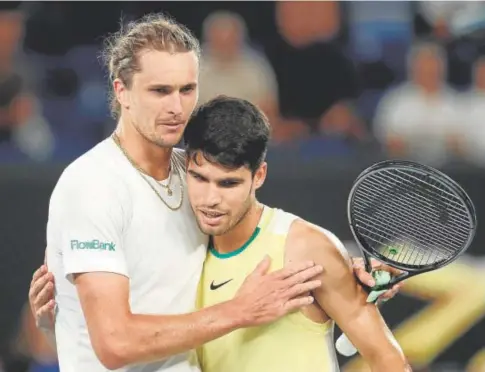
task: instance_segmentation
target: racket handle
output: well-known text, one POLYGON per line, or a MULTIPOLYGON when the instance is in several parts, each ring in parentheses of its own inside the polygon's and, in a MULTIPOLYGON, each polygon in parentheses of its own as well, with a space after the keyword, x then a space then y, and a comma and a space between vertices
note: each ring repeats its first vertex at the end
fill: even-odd
POLYGON ((357 353, 357 350, 345 334, 342 334, 337 340, 335 344, 337 351, 342 355, 348 357, 352 356, 357 353))

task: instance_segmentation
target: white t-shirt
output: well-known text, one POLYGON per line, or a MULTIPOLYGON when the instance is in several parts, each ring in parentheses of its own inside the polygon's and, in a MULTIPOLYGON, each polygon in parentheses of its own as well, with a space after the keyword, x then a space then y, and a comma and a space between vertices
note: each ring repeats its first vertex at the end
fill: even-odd
POLYGON ((424 162, 429 165, 439 166, 447 161, 450 155, 446 140, 451 136, 461 133, 461 131, 455 92, 445 86, 442 91, 433 98, 428 97, 422 93, 420 89, 411 83, 406 83, 388 92, 382 99, 378 106, 374 126, 375 135, 381 141, 385 143, 389 135, 398 136, 409 146, 409 157, 414 160, 424 162))
MULTIPOLYGON (((55 300, 58 305, 55 323, 58 356, 61 372, 98 372, 106 370, 96 356, 92 347, 77 292, 70 274, 84 272, 112 272, 127 276, 130 280, 130 301, 131 311, 136 314, 180 314, 194 311, 197 288, 206 252, 207 238, 198 228, 188 200, 185 179, 185 156, 182 150, 174 150, 174 159, 184 168, 180 178, 172 176, 173 196, 169 198, 166 192, 154 179, 148 178, 151 183, 171 205, 177 205, 180 195, 180 182, 183 182, 184 200, 182 207, 177 211, 172 211, 163 203, 121 152, 110 137, 99 144, 68 166, 61 176, 51 197, 47 230, 47 264, 55 276, 56 286, 55 300)), ((189 363, 190 354, 186 353, 155 363, 126 367, 119 371, 140 372, 156 371, 173 372, 197 372, 199 368, 189 363)))

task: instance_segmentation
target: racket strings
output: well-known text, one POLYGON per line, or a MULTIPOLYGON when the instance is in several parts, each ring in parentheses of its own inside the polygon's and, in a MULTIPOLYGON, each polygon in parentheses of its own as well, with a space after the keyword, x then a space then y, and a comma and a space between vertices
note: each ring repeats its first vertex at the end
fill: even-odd
POLYGON ((436 180, 424 174, 412 174, 404 172, 399 169, 395 169, 394 172, 387 171, 387 174, 383 171, 383 175, 394 175, 399 174, 403 180, 412 182, 413 184, 416 181, 426 188, 433 187, 438 194, 447 196, 450 203, 454 203, 461 210, 463 206, 462 200, 455 195, 456 194, 451 193, 446 189, 444 189, 442 184, 437 182, 436 180))
MULTIPOLYGON (((416 191, 421 191, 419 195, 423 196, 423 200, 429 205, 428 199, 432 202, 446 204, 447 211, 456 212, 459 216, 458 222, 462 224, 465 229, 469 230, 469 224, 464 223, 463 219, 468 219, 467 209, 463 205, 462 201, 457 196, 452 194, 443 188, 444 186, 437 183, 437 181, 432 178, 428 177, 424 180, 409 174, 403 174, 408 177, 400 176, 401 180, 408 183, 409 187, 418 181, 418 186, 420 186, 421 190, 417 189, 416 191), (429 186, 434 187, 436 193, 429 193, 427 187, 429 186)), ((399 173, 405 173, 399 170, 395 170, 399 173)))
POLYGON ((465 245, 469 236, 470 226, 470 217, 467 209, 461 199, 451 192, 447 185, 425 174, 411 170, 391 169, 371 174, 359 184, 354 194, 352 210, 359 233, 367 240, 371 248, 390 260, 414 266, 418 266, 434 264, 452 257, 465 245))
MULTIPOLYGON (((384 244, 384 247, 391 247, 399 252, 397 256, 390 250, 386 253, 388 253, 395 257, 387 257, 400 262, 418 265, 427 264, 431 264, 445 259, 455 252, 455 251, 449 248, 445 254, 442 253, 442 249, 430 252, 424 249, 420 248, 423 244, 417 241, 414 237, 406 236, 401 238, 396 235, 393 226, 388 227, 382 227, 387 223, 383 221, 368 220, 365 227, 360 223, 358 228, 363 230, 366 232, 361 232, 362 235, 380 245, 384 244)), ((362 212, 360 216, 363 220, 367 217, 362 212)), ((385 252, 381 252, 384 256, 388 256, 385 252)))
MULTIPOLYGON (((400 238, 396 236, 394 226, 390 225, 387 221, 390 217, 394 219, 402 219, 403 215, 394 214, 386 215, 376 212, 376 219, 368 219, 364 227, 361 223, 358 227, 378 235, 382 239, 387 239, 389 244, 396 242, 400 243, 402 245, 412 243, 415 250, 420 250, 424 252, 423 249, 418 248, 424 244, 418 241, 414 236, 407 235, 406 237, 400 238)), ((438 245, 442 244, 439 249, 434 250, 436 256, 444 259, 449 256, 454 254, 456 250, 445 241, 445 242, 429 237, 430 242, 438 245)), ((356 210, 356 214, 363 219, 367 218, 365 212, 356 210)), ((407 226, 406 229, 418 229, 420 225, 415 225, 413 226, 407 226)), ((423 233, 426 235, 427 231, 423 229, 423 233)), ((429 228, 429 232, 432 232, 429 228)))
MULTIPOLYGON (((427 227, 430 223, 429 218, 424 217, 416 213, 408 207, 407 209, 399 208, 401 205, 406 203, 406 201, 400 203, 394 195, 393 197, 397 200, 390 200, 395 204, 389 207, 387 205, 385 213, 380 211, 384 208, 381 208, 373 212, 376 218, 381 217, 378 222, 378 226, 385 226, 385 224, 391 222, 386 220, 391 217, 393 221, 405 221, 410 224, 409 228, 414 228, 418 230, 423 230, 423 233, 432 233, 442 226, 435 226, 427 227), (404 210, 412 214, 411 216, 402 214, 404 210)), ((466 240, 467 236, 457 229, 456 233, 461 239, 445 234, 450 230, 441 229, 446 236, 446 238, 435 240, 433 235, 429 235, 428 238, 438 244, 442 244, 442 247, 449 250, 452 255, 455 251, 455 247, 449 245, 450 241, 460 245, 464 239, 466 240)), ((369 213, 365 210, 369 209, 369 205, 374 202, 364 194, 359 196, 363 199, 355 201, 356 207, 361 207, 361 217, 365 218, 369 213), (369 202, 366 204, 361 204, 362 200, 369 202)), ((370 190, 364 187, 363 188, 365 191, 370 190)), ((453 227, 456 228, 453 224, 449 224, 453 227)), ((383 196, 384 199, 387 196, 383 196)))
POLYGON ((445 254, 448 253, 452 254, 456 251, 455 244, 460 245, 468 237, 464 235, 460 237, 463 239, 456 239, 452 236, 445 236, 447 231, 437 224, 432 225, 429 221, 422 217, 418 211, 406 209, 402 208, 401 198, 397 198, 394 196, 390 196, 394 198, 388 206, 383 206, 380 210, 387 208, 385 214, 376 211, 377 226, 383 225, 392 229, 391 234, 394 234, 394 230, 403 230, 403 226, 399 226, 399 222, 403 223, 407 223, 408 226, 404 226, 404 231, 409 231, 413 230, 418 241, 413 239, 415 244, 428 244, 433 243, 437 246, 439 250, 446 250, 445 254), (439 234, 435 233, 437 229, 439 234), (423 242, 423 237, 425 238, 423 242))
MULTIPOLYGON (((378 199, 390 194, 397 196, 403 195, 407 196, 404 200, 410 199, 407 208, 413 208, 418 207, 428 213, 437 218, 438 222, 442 213, 436 205, 440 205, 445 208, 447 213, 449 226, 457 229, 456 233, 464 236, 468 236, 469 226, 464 220, 469 218, 466 210, 462 205, 460 209, 451 206, 442 198, 438 199, 432 194, 423 190, 418 189, 406 179, 398 178, 403 182, 398 183, 390 177, 383 175, 383 178, 375 180, 371 186, 367 188, 367 192, 371 194, 374 188, 377 188, 381 195, 377 195, 378 199), (394 189, 395 192, 391 192, 386 186, 394 189), (409 188, 414 187, 414 189, 409 188)), ((368 185, 361 185, 365 187, 368 185)))
MULTIPOLYGON (((427 211, 436 216, 440 215, 439 211, 436 211, 436 205, 441 204, 445 206, 450 215, 454 217, 454 221, 460 228, 460 226, 468 233, 469 225, 464 220, 469 218, 466 210, 463 206, 463 204, 457 204, 456 200, 452 199, 445 199, 445 194, 441 195, 437 192, 441 189, 435 189, 437 193, 432 193, 425 188, 427 184, 421 180, 421 191, 416 187, 415 176, 413 179, 405 178, 401 176, 397 176, 397 179, 393 179, 390 175, 382 174, 382 179, 376 181, 380 184, 381 182, 387 186, 393 187, 400 190, 395 194, 409 194, 410 197, 414 199, 413 203, 419 202, 425 205, 420 205, 421 208, 429 207, 427 211), (415 193, 409 193, 410 188, 414 188, 415 193), (396 183, 396 181, 401 181, 400 183, 396 183)), ((385 193, 389 193, 389 190, 383 189, 385 193)))
MULTIPOLYGON (((403 209, 393 209, 389 208, 385 213, 380 212, 383 208, 373 211, 376 217, 381 217, 378 227, 390 221, 385 220, 390 217, 397 221, 402 220, 406 221, 410 224, 409 228, 413 227, 418 230, 423 230, 423 233, 430 233, 434 232, 436 228, 440 229, 440 226, 432 226, 429 229, 430 220, 418 214, 414 214, 414 210, 412 216, 403 215, 403 209)), ((462 239, 458 239, 453 236, 449 236, 449 230, 445 229, 442 229, 442 233, 447 236, 435 241, 433 235, 429 235, 428 239, 435 242, 437 244, 443 244, 442 247, 449 250, 452 255, 456 249, 448 244, 451 243, 462 244, 464 238, 466 241, 468 235, 463 233, 460 228, 451 223, 450 222, 450 227, 456 228, 455 234, 462 239)), ((365 218, 368 214, 367 209, 374 202, 365 195, 360 195, 361 199, 368 202, 368 204, 362 204, 360 199, 355 201, 356 207, 360 207, 361 217, 365 218)), ((394 203, 393 208, 399 208, 401 205, 406 203, 406 201, 402 202, 400 206, 399 200, 395 200, 394 203)), ((370 190, 364 187, 362 188, 366 191, 370 190)), ((409 213, 410 209, 404 209, 409 213)))
MULTIPOLYGON (((386 218, 387 217, 394 217, 398 219, 402 219, 403 217, 401 210, 390 210, 385 212, 384 214, 378 210, 373 211, 373 213, 380 217, 386 218)), ((429 225, 429 220, 422 216, 418 215, 415 216, 413 210, 413 215, 415 218, 409 222, 418 228, 422 228, 426 229, 428 223, 429 225)), ((361 199, 368 202, 368 204, 361 204, 361 200, 356 201, 356 206, 362 207, 362 213, 368 215, 369 203, 374 203, 371 199, 366 198, 366 196, 361 196, 361 199)), ((467 235, 460 231, 462 227, 458 227, 450 223, 450 227, 456 228, 456 236, 466 239, 467 235)), ((394 207, 399 207, 407 201, 405 201, 399 205, 399 201, 396 200, 394 203, 394 207)), ((456 239, 453 237, 450 238, 458 243, 461 243, 461 239, 456 239)), ((434 230, 429 229, 433 232, 434 230)), ((447 231, 446 229, 442 231, 447 231)), ((440 226, 436 227, 439 228, 440 226)))
MULTIPOLYGON (((427 252, 426 254, 421 250, 417 250, 413 247, 409 248, 409 243, 397 240, 392 241, 387 239, 387 245, 382 246, 379 253, 383 256, 396 262, 403 263, 407 265, 412 265, 417 267, 427 265, 432 265, 446 259, 442 256, 427 252)), ((386 240, 386 238, 382 239, 377 239, 367 236, 366 238, 380 245, 386 240)), ((366 230, 374 235, 376 233, 366 230)))

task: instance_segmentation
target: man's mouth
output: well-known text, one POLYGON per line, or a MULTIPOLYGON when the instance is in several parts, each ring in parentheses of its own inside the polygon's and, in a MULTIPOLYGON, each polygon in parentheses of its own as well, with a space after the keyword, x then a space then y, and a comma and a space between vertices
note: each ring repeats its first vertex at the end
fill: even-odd
POLYGON ((225 214, 220 212, 214 211, 205 211, 201 210, 202 217, 202 221, 207 225, 211 226, 215 226, 221 223, 222 218, 226 215, 225 214))
POLYGON ((224 215, 225 214, 220 212, 214 211, 205 211, 201 210, 201 213, 210 218, 216 218, 224 215))

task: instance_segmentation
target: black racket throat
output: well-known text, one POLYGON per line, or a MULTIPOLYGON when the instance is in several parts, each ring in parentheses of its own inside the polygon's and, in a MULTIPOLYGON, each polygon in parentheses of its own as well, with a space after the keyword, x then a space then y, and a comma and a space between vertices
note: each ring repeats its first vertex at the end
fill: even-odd
MULTIPOLYGON (((418 272, 410 272, 404 271, 403 273, 397 276, 391 278, 390 282, 386 284, 382 285, 376 285, 372 287, 364 283, 356 276, 357 280, 364 288, 369 293, 374 290, 378 291, 381 290, 386 290, 390 289, 395 285, 402 281, 418 274, 422 273, 422 271, 418 272)), ((372 273, 374 271, 372 267, 371 261, 371 257, 367 253, 363 252, 363 256, 364 260, 365 268, 368 273, 372 273)), ((388 265, 397 268, 394 265, 390 264, 388 265)))

